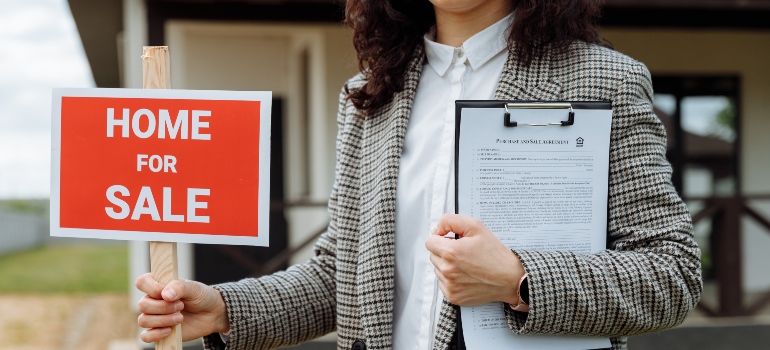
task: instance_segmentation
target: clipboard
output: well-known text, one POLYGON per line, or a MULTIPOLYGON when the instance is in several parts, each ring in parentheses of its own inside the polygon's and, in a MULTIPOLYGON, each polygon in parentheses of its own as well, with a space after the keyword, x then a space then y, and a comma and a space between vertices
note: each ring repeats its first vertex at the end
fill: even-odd
MULTIPOLYGON (((468 156, 467 148, 461 152, 462 137, 480 137, 476 134, 468 136, 462 134, 464 112, 472 111, 481 111, 484 117, 476 116, 474 121, 483 120, 487 128, 493 128, 497 134, 514 135, 509 138, 502 139, 503 145, 525 141, 536 145, 542 142, 547 145, 553 145, 560 149, 568 149, 574 144, 575 149, 583 149, 585 145, 585 139, 579 136, 573 140, 556 138, 552 140, 534 139, 528 140, 525 136, 531 133, 535 133, 541 136, 545 134, 572 134, 564 130, 573 129, 585 129, 586 125, 601 120, 600 132, 604 134, 602 139, 603 151, 598 149, 599 157, 607 159, 601 163, 606 166, 605 174, 604 193, 599 199, 603 199, 603 219, 602 226, 604 234, 601 248, 594 237, 591 249, 606 248, 608 243, 606 234, 608 213, 609 145, 611 134, 612 107, 610 102, 602 101, 590 102, 578 101, 526 101, 504 100, 457 100, 455 106, 455 213, 475 217, 483 221, 483 219, 474 215, 468 215, 467 206, 461 206, 461 197, 468 198, 467 184, 462 181, 471 182, 473 177, 461 171, 461 163, 466 162, 479 162, 484 159, 524 159, 519 157, 506 157, 502 153, 494 151, 487 152, 491 154, 499 154, 496 158, 478 156, 484 153, 468 156), (545 118, 534 118, 527 113, 533 111, 549 111, 545 118), (598 114, 601 118, 593 119, 598 114)), ((574 347, 560 343, 560 349, 580 350, 597 349, 609 349, 609 339, 603 338, 607 343, 595 341, 584 342, 577 340, 574 347), (587 345, 581 348, 579 344, 587 345)), ((466 349, 466 339, 465 332, 475 332, 467 327, 464 333, 461 310, 458 306, 458 328, 457 335, 458 349, 466 349)), ((565 338, 561 338, 551 345, 548 339, 543 340, 543 344, 526 347, 526 343, 517 345, 517 350, 556 348, 552 346, 565 338)), ((504 166, 515 169, 515 163, 504 163, 498 162, 493 164, 507 164, 502 166, 496 166, 502 175, 504 166)), ((559 161, 555 163, 542 163, 541 168, 551 167, 559 169, 559 161)), ((547 174, 550 171, 558 173, 560 170, 549 170, 537 170, 547 174)), ((580 154, 580 151, 552 151, 560 152, 580 154)), ((471 324, 472 329, 479 329, 478 324, 471 324)), ((471 339, 471 345, 477 344, 478 340, 471 339)), ((497 148, 473 148, 477 150, 488 149, 493 150, 497 148)), ((485 335, 494 334, 484 328, 485 335)), ((547 154, 551 151, 538 151, 547 154)), ((507 328, 507 333, 514 335, 507 328)), ((533 337, 520 335, 516 337, 533 337)), ((528 164, 521 161, 519 164, 528 164)), ((598 204, 592 200, 593 205, 598 204)), ((471 346, 470 350, 476 350, 471 346)), ((482 137, 488 136, 484 133, 482 137)), ((486 177, 476 177, 481 179, 486 177)))

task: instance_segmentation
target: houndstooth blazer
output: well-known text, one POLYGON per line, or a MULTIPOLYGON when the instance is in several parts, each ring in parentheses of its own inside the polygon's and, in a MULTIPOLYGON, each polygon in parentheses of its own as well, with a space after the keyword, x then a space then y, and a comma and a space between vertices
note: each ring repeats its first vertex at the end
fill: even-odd
MULTIPOLYGON (((516 251, 529 276, 530 312, 521 313, 505 308, 510 331, 523 334, 552 333, 611 337, 614 349, 626 349, 626 336, 662 330, 680 324, 697 303, 701 295, 700 251, 693 239, 690 214, 670 182, 671 168, 665 159, 666 139, 664 128, 653 112, 650 74, 644 65, 610 49, 577 41, 564 53, 549 53, 525 67, 510 53, 496 91, 495 99, 526 100, 612 101, 613 115, 610 157, 608 249, 588 256, 559 251, 516 251)), ((406 72, 405 88, 373 116, 362 117, 342 91, 339 105, 336 176, 329 203, 330 225, 316 244, 314 258, 273 275, 215 286, 226 301, 231 330, 228 349, 267 349, 300 343, 337 330, 339 349, 387 349, 392 348, 394 284, 394 228, 396 187, 399 161, 413 101, 423 65, 424 55, 420 47, 406 72)), ((445 300, 441 311, 435 350, 454 348, 457 309, 445 300)), ((218 335, 205 338, 206 348, 213 349, 220 340, 218 335)), ((361 74, 347 82, 352 89, 363 84, 361 74)))

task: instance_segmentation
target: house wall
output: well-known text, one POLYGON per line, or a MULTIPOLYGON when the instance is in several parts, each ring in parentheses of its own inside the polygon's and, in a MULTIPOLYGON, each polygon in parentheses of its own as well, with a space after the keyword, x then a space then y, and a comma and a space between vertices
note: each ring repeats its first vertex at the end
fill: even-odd
MULTIPOLYGON (((235 23, 191 21, 169 21, 166 28, 167 42, 171 49, 173 87, 193 89, 270 90, 286 100, 284 147, 285 152, 286 200, 324 201, 328 198, 334 174, 337 98, 344 81, 357 72, 349 30, 339 25, 314 25, 235 23), (301 52, 309 52, 309 76, 302 78, 301 52), (308 79, 308 95, 304 96, 302 86, 304 79, 308 79)), ((738 74, 742 81, 741 169, 744 194, 770 193, 770 181, 765 181, 770 172, 770 158, 764 150, 770 149, 770 138, 763 137, 770 129, 770 33, 749 31, 605 28, 602 33, 619 51, 645 63, 653 74, 738 74)), ((770 234, 746 219, 743 227, 744 285, 750 292, 770 288, 770 276, 764 269, 770 262, 766 252, 770 250, 770 234)), ((136 48, 146 43, 146 24, 135 18, 144 18, 139 0, 126 0, 124 13, 132 18, 126 22, 123 72, 125 87, 141 87, 141 66, 136 48)), ((295 208, 286 212, 290 227, 290 245, 295 245, 325 225, 327 218, 324 208, 295 208)), ((141 243, 132 243, 132 259, 141 262, 147 260, 141 243)), ((753 201, 753 206, 770 218, 770 201, 753 201)), ((312 253, 308 247, 291 262, 304 262, 312 253)), ((140 264, 131 271, 146 271, 140 264)))
MULTIPOLYGON (((770 147, 770 100, 770 31, 655 29, 636 29, 604 28, 601 34, 612 43, 617 50, 646 64, 652 74, 735 74, 741 77, 741 177, 744 194, 770 194, 770 156, 767 152, 770 147)), ((757 291, 770 288, 770 276, 766 268, 770 263, 770 233, 749 220, 744 218, 743 232, 744 286, 748 291, 757 291)), ((770 218, 770 201, 754 201, 751 205, 770 218)))
MULTIPOLYGON (((339 92, 346 79, 356 73, 356 68, 349 30, 341 25, 312 25, 237 23, 171 20, 166 23, 166 36, 171 55, 172 86, 183 89, 260 90, 272 91, 275 97, 283 98, 285 104, 284 127, 284 164, 286 202, 307 201, 325 203, 330 193, 334 175, 336 124, 339 92), (301 59, 305 53, 307 58, 306 69, 301 59)), ((325 207, 288 209, 286 213, 289 226, 289 244, 295 246, 326 225, 328 218, 325 207)), ((292 263, 306 261, 312 254, 312 245, 295 257, 292 263)))

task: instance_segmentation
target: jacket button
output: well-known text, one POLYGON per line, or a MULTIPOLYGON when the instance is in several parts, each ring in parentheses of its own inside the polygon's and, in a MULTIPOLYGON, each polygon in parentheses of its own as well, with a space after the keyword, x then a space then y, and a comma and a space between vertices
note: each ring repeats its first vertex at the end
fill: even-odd
POLYGON ((355 340, 351 348, 351 350, 366 350, 366 346, 364 342, 361 340, 355 340))

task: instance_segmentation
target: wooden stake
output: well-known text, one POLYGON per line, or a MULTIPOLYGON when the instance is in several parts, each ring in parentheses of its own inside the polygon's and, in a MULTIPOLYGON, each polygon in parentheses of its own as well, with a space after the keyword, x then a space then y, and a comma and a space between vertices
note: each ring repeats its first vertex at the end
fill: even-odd
MULTIPOLYGON (((145 46, 143 49, 142 61, 143 71, 143 89, 167 89, 171 87, 170 78, 169 54, 167 46, 145 46)), ((164 286, 178 278, 177 244, 165 242, 150 242, 151 274, 156 281, 164 286)), ((174 326, 169 336, 157 342, 155 348, 157 350, 182 350, 182 338, 181 325, 174 326)))
POLYGON ((170 74, 170 62, 168 48, 167 46, 145 46, 143 49, 142 61, 143 71, 143 89, 171 89, 170 74))

